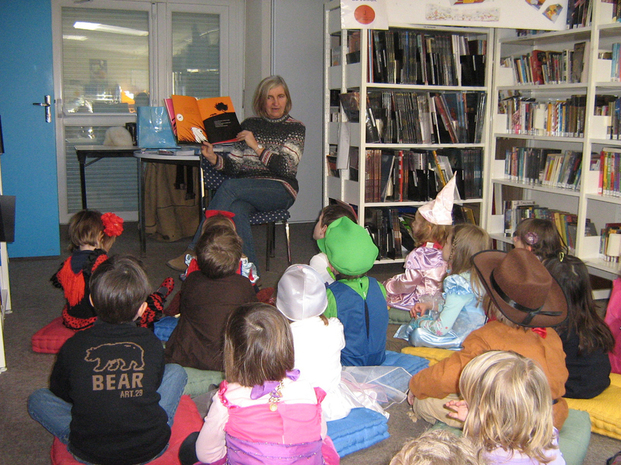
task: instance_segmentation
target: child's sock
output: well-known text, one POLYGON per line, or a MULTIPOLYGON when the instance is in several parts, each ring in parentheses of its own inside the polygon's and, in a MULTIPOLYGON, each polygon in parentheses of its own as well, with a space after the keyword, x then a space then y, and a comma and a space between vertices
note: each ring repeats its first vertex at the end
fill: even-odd
POLYGON ((174 284, 174 279, 171 277, 169 277, 165 279, 164 280, 160 286, 155 292, 155 294, 157 294, 162 297, 162 301, 167 298, 169 294, 173 291, 175 285, 174 284))

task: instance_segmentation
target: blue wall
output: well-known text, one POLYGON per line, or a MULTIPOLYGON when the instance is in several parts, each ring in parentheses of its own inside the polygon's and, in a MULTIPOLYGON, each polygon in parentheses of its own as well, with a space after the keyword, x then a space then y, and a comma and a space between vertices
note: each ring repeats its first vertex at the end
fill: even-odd
POLYGON ((53 86, 51 4, 50 0, 20 0, 16 1, 3 1, 0 7, 0 109, 2 120, 5 153, 0 156, 2 174, 3 194, 16 196, 16 223, 15 242, 8 245, 9 257, 54 256, 60 253, 57 175, 54 123, 56 117, 54 106, 52 110, 53 123, 45 123, 43 108, 32 106, 32 102, 42 102, 45 95, 51 95, 54 101, 53 86))

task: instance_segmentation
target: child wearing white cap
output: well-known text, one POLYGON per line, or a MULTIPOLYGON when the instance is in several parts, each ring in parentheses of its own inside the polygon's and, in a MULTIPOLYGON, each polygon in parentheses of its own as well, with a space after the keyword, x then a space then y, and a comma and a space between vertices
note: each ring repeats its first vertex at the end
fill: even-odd
MULTIPOLYGON (((412 232, 417 246, 406 258, 404 266, 405 272, 388 279, 384 284, 387 294, 387 302, 390 307, 408 312, 403 315, 403 322, 408 323, 410 316, 409 312, 413 311, 414 305, 426 299, 430 301, 442 292, 442 282, 447 272, 447 263, 443 258, 442 250, 452 229, 452 212, 455 190, 455 177, 453 177, 440 192, 435 199, 422 206, 417 210, 415 220, 412 225, 412 232)), ((391 311, 391 320, 395 319, 391 311)))
POLYGON ((322 404, 324 416, 327 421, 337 420, 348 415, 352 405, 345 397, 339 386, 341 381, 341 351, 345 345, 343 326, 338 318, 326 318, 323 314, 328 304, 325 285, 319 273, 310 266, 299 264, 288 267, 279 282, 276 303, 277 309, 289 319, 294 342, 295 368, 300 370, 300 379, 304 379, 314 386, 322 388, 327 394, 322 404))

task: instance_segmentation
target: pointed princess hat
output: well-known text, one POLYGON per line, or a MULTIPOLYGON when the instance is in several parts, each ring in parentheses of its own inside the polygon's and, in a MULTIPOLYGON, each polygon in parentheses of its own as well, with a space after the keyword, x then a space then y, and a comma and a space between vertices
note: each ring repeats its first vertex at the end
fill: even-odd
POLYGON ((437 195, 436 199, 429 202, 418 209, 418 212, 428 221, 433 224, 442 225, 453 225, 452 212, 454 200, 456 183, 454 175, 451 179, 437 195))

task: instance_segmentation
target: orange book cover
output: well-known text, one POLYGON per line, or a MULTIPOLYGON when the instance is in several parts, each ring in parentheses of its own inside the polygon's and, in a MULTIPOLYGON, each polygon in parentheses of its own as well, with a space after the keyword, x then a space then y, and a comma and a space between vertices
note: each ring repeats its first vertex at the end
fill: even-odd
POLYGON ((237 134, 242 130, 238 120, 230 96, 199 99, 191 96, 171 95, 176 123, 178 143, 200 143, 207 141, 213 144, 231 142, 235 140, 237 134))

